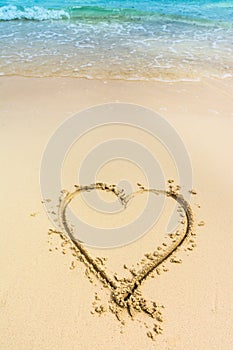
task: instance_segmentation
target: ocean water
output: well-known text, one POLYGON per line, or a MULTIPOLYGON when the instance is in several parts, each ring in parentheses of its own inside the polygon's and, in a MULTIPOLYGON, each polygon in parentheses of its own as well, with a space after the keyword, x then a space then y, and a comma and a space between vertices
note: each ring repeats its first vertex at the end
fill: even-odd
POLYGON ((232 78, 233 74, 233 1, 209 0, 111 0, 66 0, 62 1, 28 0, 0 0, 0 75, 15 75, 40 77, 51 76, 83 77, 93 79, 162 80, 166 81, 181 80, 196 80, 206 77, 232 78))

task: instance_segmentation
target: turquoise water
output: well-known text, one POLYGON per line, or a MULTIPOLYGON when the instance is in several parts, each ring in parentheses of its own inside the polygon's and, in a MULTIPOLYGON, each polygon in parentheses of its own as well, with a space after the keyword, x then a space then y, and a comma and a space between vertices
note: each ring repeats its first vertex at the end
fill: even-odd
POLYGON ((187 0, 165 0, 129 1, 125 0, 105 1, 79 1, 75 0, 61 1, 47 1, 43 0, 31 1, 0 1, 0 75, 46 76, 62 76, 104 79, 159 80, 171 81, 176 80, 195 80, 207 76, 226 78, 233 77, 233 1, 187 0))

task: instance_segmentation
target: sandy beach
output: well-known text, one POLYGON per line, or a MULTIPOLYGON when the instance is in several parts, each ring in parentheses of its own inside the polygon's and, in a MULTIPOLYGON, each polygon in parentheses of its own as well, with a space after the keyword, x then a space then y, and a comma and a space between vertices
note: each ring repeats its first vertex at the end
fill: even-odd
MULTIPOLYGON (((0 77, 0 90, 1 196, 1 200, 0 291, 0 350, 99 349, 121 349, 138 350, 145 349, 174 350, 191 349, 210 350, 231 350, 233 343, 232 327, 233 319, 233 305, 231 296, 233 292, 232 220, 232 180, 233 176, 232 149, 233 110, 232 81, 213 79, 204 79, 199 82, 165 82, 90 80, 74 78, 42 78, 0 77), (196 248, 192 251, 182 251, 176 256, 182 258, 182 264, 166 264, 168 271, 147 280, 142 287, 143 296, 163 306, 162 334, 158 334, 153 342, 148 335, 147 316, 143 314, 136 315, 134 320, 124 313, 124 327, 109 310, 100 315, 92 311, 96 292, 103 299, 103 303, 108 307, 109 292, 94 275, 91 284, 85 273, 85 264, 78 262, 76 268, 70 269, 72 258, 70 251, 62 252, 60 237, 48 237, 48 230, 53 227, 44 209, 40 191, 40 164, 46 144, 53 133, 65 120, 80 111, 92 106, 111 102, 124 102, 137 104, 155 111, 167 120, 179 134, 191 158, 196 195, 192 196, 191 203, 195 216, 196 248), (197 226, 202 220, 206 224, 197 226)), ((144 237, 127 247, 127 260, 125 247, 110 250, 92 249, 92 254, 108 258, 112 272, 122 272, 121 267, 151 250, 151 241, 144 237)), ((64 186, 71 191, 76 180, 72 160, 68 159, 64 176, 64 186)), ((116 181, 117 177, 130 176, 128 172, 111 173, 106 170, 107 182, 116 181)), ((98 217, 93 219, 98 225, 98 217)))

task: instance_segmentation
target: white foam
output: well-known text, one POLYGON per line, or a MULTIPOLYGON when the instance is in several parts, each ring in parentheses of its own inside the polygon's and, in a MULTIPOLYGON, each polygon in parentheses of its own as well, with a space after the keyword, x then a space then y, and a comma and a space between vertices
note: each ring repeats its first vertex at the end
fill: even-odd
POLYGON ((55 20, 67 18, 68 19, 70 18, 69 13, 68 13, 63 10, 51 10, 40 7, 35 6, 30 8, 24 7, 26 8, 20 8, 16 6, 10 5, 6 6, 4 6, 0 8, 0 20, 5 21, 15 20, 19 19, 34 20, 42 21, 43 20, 48 20, 52 19, 55 20))

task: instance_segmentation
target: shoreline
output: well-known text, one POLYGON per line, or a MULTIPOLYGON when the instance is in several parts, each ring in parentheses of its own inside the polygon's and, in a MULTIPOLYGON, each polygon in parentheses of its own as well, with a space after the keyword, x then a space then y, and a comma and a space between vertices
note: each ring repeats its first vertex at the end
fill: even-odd
POLYGON ((31 76, 23 75, 19 74, 19 75, 14 74, 10 75, 0 74, 0 79, 16 78, 18 79, 22 78, 23 79, 61 79, 87 81, 97 81, 106 82, 104 81, 111 82, 119 82, 142 83, 162 83, 166 84, 175 83, 198 83, 206 81, 220 81, 225 82, 231 84, 233 84, 233 76, 227 74, 227 75, 222 77, 212 76, 201 76, 191 79, 193 78, 185 78, 170 80, 166 80, 157 78, 151 79, 144 79, 146 78, 139 79, 107 78, 86 77, 70 76, 31 76))

